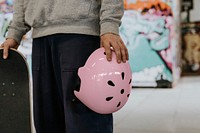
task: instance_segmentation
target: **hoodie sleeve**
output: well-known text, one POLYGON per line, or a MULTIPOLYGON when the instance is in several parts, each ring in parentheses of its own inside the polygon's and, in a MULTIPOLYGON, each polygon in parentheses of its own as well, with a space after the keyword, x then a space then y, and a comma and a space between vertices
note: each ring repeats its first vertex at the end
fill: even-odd
POLYGON ((110 33, 119 34, 119 27, 121 23, 121 19, 123 15, 124 11, 124 5, 123 0, 101 0, 101 4, 100 17, 100 26, 101 30, 100 31, 100 35, 102 35, 106 33, 110 33))
POLYGON ((26 24, 25 21, 25 13, 24 0, 15 0, 14 3, 14 8, 13 19, 10 25, 9 26, 8 30, 8 34, 6 38, 11 38, 15 40, 19 45, 23 36, 24 35, 32 28, 26 24))

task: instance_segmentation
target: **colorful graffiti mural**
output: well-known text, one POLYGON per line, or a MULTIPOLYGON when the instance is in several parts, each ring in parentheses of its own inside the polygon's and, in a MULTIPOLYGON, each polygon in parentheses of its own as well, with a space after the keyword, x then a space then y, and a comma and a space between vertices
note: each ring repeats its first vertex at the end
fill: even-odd
POLYGON ((174 58, 176 58, 172 53, 174 48, 176 48, 177 43, 174 39, 177 34, 175 28, 173 12, 171 6, 169 6, 173 4, 172 1, 164 2, 160 0, 134 0, 136 1, 130 0, 125 0, 125 9, 127 9, 122 20, 122 24, 120 28, 120 34, 127 47, 129 51, 130 61, 129 60, 133 74, 133 86, 164 87, 171 87, 173 80, 173 73, 172 75, 173 70, 174 58))
POLYGON ((12 13, 13 11, 13 4, 14 0, 0 0, 0 13, 12 13))
POLYGON ((0 42, 1 44, 4 40, 8 29, 8 27, 12 19, 13 7, 13 0, 0 0, 0 42))

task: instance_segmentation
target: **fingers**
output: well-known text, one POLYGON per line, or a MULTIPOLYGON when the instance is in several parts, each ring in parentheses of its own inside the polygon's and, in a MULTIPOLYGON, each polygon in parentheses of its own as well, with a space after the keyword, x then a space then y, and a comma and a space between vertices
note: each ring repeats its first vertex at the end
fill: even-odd
POLYGON ((10 48, 14 48, 17 49, 19 45, 14 39, 8 38, 10 39, 6 39, 6 40, 0 47, 1 48, 3 48, 3 58, 6 59, 7 59, 9 54, 9 50, 10 48))
POLYGON ((120 46, 115 44, 116 45, 112 45, 115 53, 116 54, 116 58, 118 63, 121 63, 122 57, 122 55, 120 46))
POLYGON ((102 46, 104 47, 106 55, 107 60, 110 61, 112 60, 112 53, 109 42, 102 42, 101 45, 102 46), (106 43, 108 44, 105 44, 106 43))
POLYGON ((111 61, 112 55, 111 47, 112 47, 115 53, 116 57, 118 63, 125 62, 129 59, 128 51, 125 45, 121 39, 120 36, 112 34, 105 34, 107 35, 103 35, 101 38, 101 47, 104 47, 105 48, 106 56, 108 61, 111 61))
POLYGON ((125 51, 126 52, 126 56, 127 58, 125 59, 129 60, 129 55, 127 47, 125 51))
POLYGON ((7 45, 3 45, 3 50, 4 48, 3 53, 3 58, 6 59, 8 58, 9 46, 7 45))
POLYGON ((123 62, 126 62, 127 58, 128 59, 127 55, 127 51, 125 50, 127 50, 124 44, 122 43, 124 42, 121 42, 117 44, 120 46, 121 52, 121 58, 123 62))

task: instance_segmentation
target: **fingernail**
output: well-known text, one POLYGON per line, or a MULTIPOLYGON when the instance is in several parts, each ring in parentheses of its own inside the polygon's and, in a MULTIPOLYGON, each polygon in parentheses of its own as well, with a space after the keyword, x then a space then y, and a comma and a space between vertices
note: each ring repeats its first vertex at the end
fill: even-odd
POLYGON ((121 63, 121 60, 118 60, 118 63, 121 63))
POLYGON ((111 58, 108 58, 108 61, 111 61, 111 58))
POLYGON ((123 62, 126 62, 126 58, 123 58, 123 62))
POLYGON ((3 56, 3 59, 6 59, 6 56, 3 56))

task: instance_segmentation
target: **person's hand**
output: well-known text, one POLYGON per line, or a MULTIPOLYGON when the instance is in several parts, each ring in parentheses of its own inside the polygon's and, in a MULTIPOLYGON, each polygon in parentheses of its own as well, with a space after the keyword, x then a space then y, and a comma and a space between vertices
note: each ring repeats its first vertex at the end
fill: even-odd
POLYGON ((4 43, 0 45, 0 48, 3 48, 3 57, 5 60, 8 56, 9 49, 12 48, 17 49, 19 45, 14 39, 7 39, 4 43))
POLYGON ((113 50, 115 52, 118 64, 122 62, 120 61, 127 62, 125 61, 129 59, 128 51, 120 36, 119 35, 111 34, 113 33, 108 33, 101 36, 101 47, 104 47, 106 54, 107 60, 110 61, 112 60, 112 51, 110 50, 113 50))

